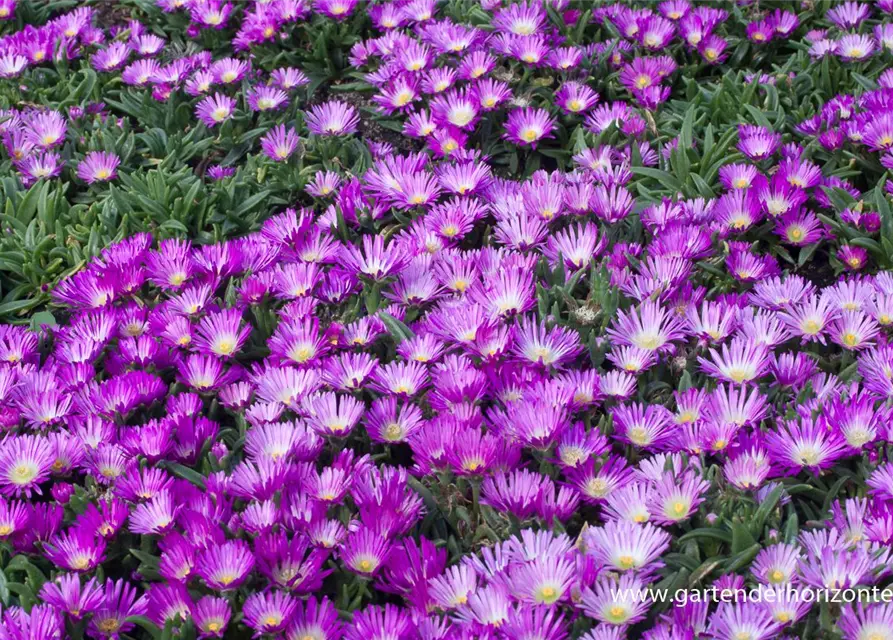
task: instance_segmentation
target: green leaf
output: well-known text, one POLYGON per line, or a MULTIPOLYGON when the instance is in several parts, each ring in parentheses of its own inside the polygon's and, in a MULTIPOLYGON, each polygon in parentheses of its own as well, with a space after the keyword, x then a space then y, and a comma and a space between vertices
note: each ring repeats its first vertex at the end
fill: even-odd
POLYGON ((772 124, 762 111, 756 107, 750 104, 743 104, 744 107, 754 120, 757 125, 770 129, 772 129, 772 124))
POLYGON ((31 331, 39 331, 44 326, 54 327, 58 324, 52 313, 47 311, 36 312, 31 318, 30 327, 31 331))
POLYGON ((206 489, 205 477, 198 472, 179 463, 166 462, 164 466, 177 476, 190 482, 201 489, 206 489))
POLYGON ((706 539, 710 539, 720 541, 731 545, 733 541, 733 533, 726 530, 717 528, 700 528, 691 531, 681 536, 677 541, 681 544, 689 540, 706 539))
POLYGON ((753 536, 750 532, 746 524, 739 522, 734 522, 731 524, 732 534, 731 550, 733 554, 739 554, 753 546, 756 542, 753 536))
POLYGON ((8 586, 8 582, 4 572, 0 569, 0 604, 2 604, 4 608, 9 606, 10 596, 10 592, 8 586))
POLYGON ((880 87, 875 81, 855 72, 851 72, 850 77, 859 85, 863 88, 868 91, 875 91, 880 87))
POLYGON ((756 543, 738 553, 733 556, 724 567, 724 573, 731 573, 748 566, 762 548, 760 544, 756 543))
POLYGON ((252 210, 256 206, 266 199, 270 195, 271 191, 269 190, 263 190, 250 197, 243 202, 235 209, 229 215, 234 218, 238 218, 252 210))
POLYGON ((413 339, 415 335, 412 330, 394 316, 382 311, 377 314, 387 328, 392 337, 398 345, 404 340, 413 339))
POLYGON ((137 625, 146 631, 155 640, 159 640, 162 634, 162 630, 145 616, 129 616, 124 621, 137 625))
POLYGON ((671 192, 677 192, 682 190, 682 185, 679 180, 668 172, 648 167, 631 166, 630 170, 633 174, 654 179, 671 192))
POLYGON ((784 485, 778 485, 763 500, 754 514, 751 524, 751 531, 755 537, 759 538, 766 521, 772 511, 776 506, 784 493, 784 485))

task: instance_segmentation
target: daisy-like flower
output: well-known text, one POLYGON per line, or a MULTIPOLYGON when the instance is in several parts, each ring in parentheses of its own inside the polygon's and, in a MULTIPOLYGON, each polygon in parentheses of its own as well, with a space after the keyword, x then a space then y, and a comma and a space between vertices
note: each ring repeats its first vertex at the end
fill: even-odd
POLYGON ((344 20, 351 15, 357 3, 357 0, 314 0, 314 9, 327 17, 340 21, 344 20))
POLYGON ((698 506, 704 499, 704 495, 709 488, 710 483, 698 477, 693 473, 686 473, 681 478, 671 473, 665 473, 654 486, 654 491, 650 493, 648 506, 654 522, 667 525, 688 520, 696 510, 698 506))
POLYGON ((26 133, 27 139, 35 146, 48 149, 63 143, 67 129, 67 125, 62 115, 55 111, 46 111, 31 115, 28 119, 26 133))
POLYGON ((269 634, 276 634, 282 631, 290 622, 296 606, 296 602, 290 594, 278 591, 269 591, 265 593, 252 593, 246 600, 243 606, 244 623, 256 632, 256 635, 269 634))
POLYGON ((281 89, 270 86, 256 87, 248 93, 248 106, 254 111, 264 112, 284 108, 288 103, 288 95, 281 89))
POLYGON ((514 351, 517 357, 535 364, 559 368, 576 357, 582 348, 577 333, 563 327, 555 327, 548 331, 543 323, 538 323, 532 320, 524 319, 519 326, 514 351))
POLYGON ((719 350, 710 348, 710 359, 699 357, 699 362, 706 373, 733 384, 742 384, 754 381, 764 374, 768 366, 768 349, 765 345, 744 337, 737 337, 729 344, 723 344, 719 350))
POLYGON ((41 494, 39 485, 48 479, 56 457, 54 449, 47 438, 37 435, 7 435, 0 443, 0 492, 6 495, 19 496, 30 496, 32 492, 41 494))
POLYGON ((385 239, 380 235, 368 236, 363 236, 362 249, 353 245, 346 247, 342 257, 346 266, 356 273, 376 281, 380 281, 402 270, 410 262, 410 258, 402 248, 393 242, 385 248, 385 239))
POLYGON ((839 39, 836 44, 836 51, 839 56, 845 60, 850 61, 859 61, 864 60, 869 57, 875 52, 877 45, 875 41, 871 36, 862 34, 848 34, 839 39))
POLYGON ((445 573, 432 579, 429 583, 430 596, 437 605, 446 610, 454 609, 467 603, 469 595, 475 591, 478 583, 478 575, 474 568, 468 565, 455 565, 448 568, 445 573))
POLYGON ((826 542, 820 546, 816 544, 807 545, 807 556, 800 564, 803 584, 820 589, 849 589, 873 581, 872 566, 875 562, 866 548, 860 547, 848 549, 839 544, 834 544, 838 534, 837 530, 832 530, 832 536, 815 539, 817 543, 826 542))
POLYGON ((666 352, 672 349, 672 341, 679 339, 684 336, 681 321, 658 303, 649 300, 642 303, 637 309, 633 308, 625 312, 619 312, 606 333, 613 343, 619 345, 627 345, 651 351, 666 352))
POLYGON ((781 237, 783 242, 795 246, 804 246, 815 243, 825 237, 824 227, 816 215, 806 210, 794 210, 783 214, 776 219, 775 233, 781 237))
POLYGON ((505 132, 504 137, 512 143, 522 146, 530 145, 535 148, 537 143, 544 138, 551 138, 556 125, 555 118, 543 109, 526 107, 513 110, 509 115, 505 125, 505 132))
POLYGON ((855 351, 864 349, 871 345, 874 338, 878 335, 880 328, 872 317, 860 311, 844 311, 831 325, 829 332, 832 341, 846 349, 855 351))
POLYGON ((568 114, 578 114, 586 111, 596 104, 598 100, 598 94, 588 86, 575 82, 565 82, 555 94, 555 103, 568 114))
POLYGON ((162 491, 150 500, 137 506, 130 515, 130 530, 135 533, 160 535, 166 532, 173 526, 175 516, 181 507, 174 504, 173 497, 169 491, 162 491))
POLYGON ((871 11, 870 5, 864 3, 849 0, 834 6, 826 13, 826 18, 843 30, 848 30, 857 27, 870 15, 871 11))
POLYGON ((849 271, 858 271, 864 268, 868 262, 868 253, 864 248, 851 245, 842 245, 837 252, 837 257, 845 266, 849 271))
POLYGON ((620 406, 615 409, 614 415, 615 437, 620 440, 648 450, 659 450, 666 442, 670 435, 670 429, 673 425, 672 416, 665 407, 658 405, 644 405, 637 403, 620 406))
POLYGON ((139 598, 137 590, 123 579, 116 581, 107 579, 103 589, 104 597, 90 621, 89 625, 90 633, 102 638, 115 638, 133 629, 134 624, 126 620, 133 616, 145 615, 148 605, 145 596, 139 598))
POLYGON ((642 482, 631 482, 609 493, 605 501, 605 515, 608 520, 623 520, 640 524, 647 522, 651 519, 651 514, 648 508, 648 498, 647 494, 650 488, 649 484, 642 482))
POLYGON ((359 421, 365 409, 364 405, 353 397, 347 396, 339 396, 333 393, 321 393, 304 401, 303 405, 308 415, 307 422, 317 433, 324 436, 345 437, 349 434, 359 421))
POLYGON ((792 308, 788 311, 780 312, 777 317, 790 328, 792 333, 801 337, 802 342, 817 341, 824 344, 827 331, 831 324, 836 319, 840 312, 833 307, 833 303, 829 297, 812 295, 804 302, 792 308))
POLYGON ((237 102, 232 98, 218 92, 214 96, 209 96, 201 100, 196 106, 196 115, 207 127, 213 127, 224 122, 232 117, 237 102))
POLYGON ((805 419, 785 421, 779 425, 777 430, 770 433, 765 437, 769 455, 773 462, 793 474, 804 468, 817 472, 830 466, 846 453, 846 443, 838 431, 829 430, 823 419, 816 420, 805 419))
POLYGON ((510 572, 510 577, 513 593, 520 601, 543 605, 551 605, 564 600, 570 595, 571 587, 575 579, 575 567, 571 560, 566 558, 556 560, 549 558, 539 558, 529 563, 515 566, 510 572))
POLYGON ((349 135, 357 131, 360 119, 355 108, 347 103, 336 101, 331 101, 312 107, 305 117, 307 126, 311 134, 322 136, 338 136, 349 135))
POLYGON ((221 638, 225 632, 231 617, 230 605, 226 599, 213 596, 204 596, 191 607, 191 615, 198 631, 199 638, 221 638))
POLYGON ((17 165, 21 173, 23 182, 28 187, 39 180, 52 178, 58 176, 62 169, 63 165, 60 154, 53 152, 44 152, 42 153, 35 153, 27 157, 17 165))
POLYGON ((250 548, 242 540, 232 540, 217 544, 213 544, 202 553, 202 562, 196 566, 197 573, 204 581, 207 586, 216 591, 225 591, 237 588, 250 575, 255 563, 255 558, 250 548))
POLYGON ((777 544, 762 549, 754 559, 751 570, 755 578, 763 584, 772 585, 782 585, 791 583, 797 579, 799 561, 801 557, 801 552, 799 548, 793 545, 785 544, 777 544))
POLYGON ((606 625, 615 625, 619 628, 623 628, 644 618, 647 612, 651 602, 646 583, 640 577, 626 573, 616 579, 607 576, 599 578, 592 588, 588 588, 583 592, 581 602, 583 611, 590 617, 600 621, 606 625))
POLYGON ((888 603, 881 603, 865 605, 860 603, 856 605, 843 606, 839 617, 838 624, 843 633, 844 640, 872 640, 875 636, 879 640, 886 640, 890 635, 890 630, 893 626, 893 607, 888 603))
POLYGON ((45 583, 40 592, 40 596, 43 601, 64 612, 74 620, 80 620, 96 611, 103 601, 103 587, 93 578, 89 579, 86 583, 82 584, 81 579, 77 574, 62 574, 53 581, 45 583))
POLYGON ((370 528, 363 527, 351 533, 348 537, 340 551, 341 560, 347 569, 362 576, 374 576, 383 566, 391 553, 391 544, 389 540, 370 528))
POLYGON ((120 159, 116 154, 107 152, 88 152, 78 166, 77 171, 77 176, 89 184, 100 182, 106 182, 115 179, 117 175, 116 170, 120 163, 120 159))
POLYGON ((105 540, 101 537, 97 537, 90 531, 83 527, 79 527, 75 525, 65 533, 56 534, 46 545, 46 556, 53 563, 68 570, 78 572, 87 572, 92 570, 103 561, 106 547, 105 540))
POLYGON ((735 603, 723 602, 711 616, 708 625, 708 634, 713 638, 725 640, 731 640, 739 638, 748 638, 748 640, 768 640, 776 635, 780 626, 772 617, 768 610, 760 603, 745 602, 741 603, 735 603))
POLYGON ((583 534, 587 554, 592 555, 598 565, 610 571, 621 572, 634 571, 641 575, 646 575, 662 566, 659 557, 669 546, 670 534, 650 524, 638 524, 626 521, 609 521, 604 526, 590 528, 583 534))
POLYGON ((265 155, 274 161, 281 162, 287 160, 296 150, 300 142, 300 140, 295 130, 284 125, 280 124, 275 127, 267 133, 261 139, 261 147, 265 155))
POLYGON ((292 622, 287 629, 285 636, 288 640, 303 640, 307 638, 334 639, 342 636, 342 630, 337 611, 330 601, 324 596, 320 601, 314 596, 310 596, 306 601, 298 600, 292 618, 292 622))

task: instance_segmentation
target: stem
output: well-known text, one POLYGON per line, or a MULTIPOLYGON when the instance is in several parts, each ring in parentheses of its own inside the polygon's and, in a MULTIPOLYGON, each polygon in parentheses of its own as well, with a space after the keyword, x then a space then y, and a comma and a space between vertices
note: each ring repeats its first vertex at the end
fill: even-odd
POLYGON ((472 513, 475 526, 478 523, 480 510, 480 500, 481 478, 475 478, 470 481, 472 489, 472 493, 473 509, 472 513))

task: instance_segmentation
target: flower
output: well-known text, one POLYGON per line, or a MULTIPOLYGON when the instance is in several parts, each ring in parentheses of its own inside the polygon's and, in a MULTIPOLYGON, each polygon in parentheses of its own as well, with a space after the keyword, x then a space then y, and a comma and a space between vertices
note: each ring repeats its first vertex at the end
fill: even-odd
POLYGON ((358 130, 359 118, 355 108, 343 102, 337 101, 330 101, 311 108, 305 118, 308 129, 311 134, 322 136, 339 136, 352 134, 358 130))
POLYGON ((48 479, 55 459, 55 453, 46 437, 30 435, 7 435, 0 443, 0 492, 6 495, 19 496, 29 496, 33 493, 41 494, 39 485, 48 479))
POLYGON ((116 154, 105 152, 88 152, 85 156, 82 162, 78 165, 77 172, 78 177, 90 184, 98 182, 105 182, 113 180, 117 177, 116 169, 120 164, 120 159, 116 154))
POLYGON ((207 127, 213 127, 230 119, 233 115, 236 104, 235 100, 221 93, 215 93, 215 95, 204 98, 196 105, 196 115, 207 127))
POLYGON ((544 138, 551 138, 556 125, 554 117, 550 116, 548 112, 542 109, 527 108, 513 110, 509 115, 506 123, 504 137, 513 143, 522 146, 530 145, 535 148, 537 143, 544 138))

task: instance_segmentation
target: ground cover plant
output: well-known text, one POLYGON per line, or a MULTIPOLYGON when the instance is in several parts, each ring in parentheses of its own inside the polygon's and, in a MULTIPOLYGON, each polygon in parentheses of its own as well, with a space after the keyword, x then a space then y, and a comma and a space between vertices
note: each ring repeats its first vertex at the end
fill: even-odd
POLYGON ((0 640, 143 638, 614 640, 893 639, 893 557, 893 271, 893 2, 590 3, 482 0, 0 1, 0 515, 0 640))

